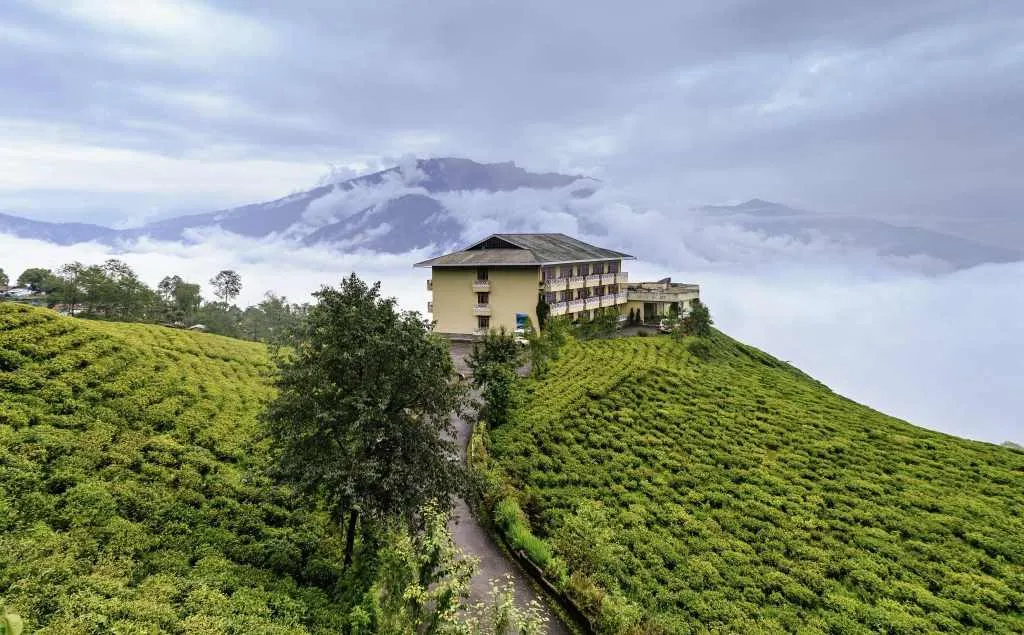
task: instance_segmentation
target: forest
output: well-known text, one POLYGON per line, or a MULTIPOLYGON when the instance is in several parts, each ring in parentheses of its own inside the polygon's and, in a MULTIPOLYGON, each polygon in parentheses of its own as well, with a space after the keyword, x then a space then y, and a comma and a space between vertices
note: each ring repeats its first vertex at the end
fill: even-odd
POLYGON ((956 438, 910 425, 843 398, 788 364, 715 331, 704 337, 664 337, 569 340, 544 373, 521 381, 504 401, 515 404, 504 421, 473 441, 474 463, 498 526, 514 549, 520 549, 584 612, 599 632, 816 632, 845 633, 1024 632, 1024 453, 1010 448, 956 438))

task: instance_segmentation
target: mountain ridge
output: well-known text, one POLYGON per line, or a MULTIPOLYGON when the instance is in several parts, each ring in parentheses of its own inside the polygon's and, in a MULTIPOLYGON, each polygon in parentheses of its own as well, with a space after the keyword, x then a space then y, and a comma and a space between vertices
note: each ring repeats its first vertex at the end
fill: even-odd
MULTIPOLYGON (((92 242, 122 247, 138 240, 197 242, 211 229, 255 239, 274 238, 289 240, 299 247, 319 246, 342 250, 358 249, 401 254, 418 248, 439 251, 456 247, 482 231, 551 231, 553 217, 575 224, 568 230, 583 236, 607 236, 614 233, 612 215, 638 213, 637 209, 614 198, 602 183, 581 175, 530 172, 512 162, 482 163, 456 157, 409 160, 389 168, 351 178, 329 180, 311 188, 268 201, 164 219, 122 230, 86 223, 51 223, 0 213, 0 233, 63 245, 92 242)), ((859 217, 825 215, 755 198, 735 205, 709 205, 683 210, 675 216, 695 221, 696 227, 678 227, 683 242, 695 252, 702 252, 698 234, 702 229, 729 226, 750 234, 752 240, 784 238, 787 244, 812 247, 823 240, 837 248, 869 249, 885 257, 911 259, 917 255, 955 269, 991 262, 1010 262, 1024 259, 1024 252, 918 227, 906 227, 859 217)), ((716 234, 704 250, 712 261, 723 248, 716 234)), ((670 233, 674 228, 660 227, 661 233, 670 233)))

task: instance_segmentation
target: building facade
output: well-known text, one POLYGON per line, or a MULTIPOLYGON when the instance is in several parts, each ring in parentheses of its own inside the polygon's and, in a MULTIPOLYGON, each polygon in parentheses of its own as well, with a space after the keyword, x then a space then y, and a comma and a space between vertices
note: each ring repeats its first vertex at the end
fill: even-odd
POLYGON ((417 263, 416 267, 430 267, 432 274, 426 285, 433 295, 427 307, 435 324, 435 331, 452 336, 479 336, 491 329, 504 328, 511 331, 529 324, 537 325, 537 307, 541 298, 545 300, 552 316, 565 316, 577 320, 589 320, 602 310, 614 310, 620 313, 627 302, 626 287, 628 276, 623 267, 623 261, 635 259, 631 255, 595 246, 561 234, 495 234, 462 250, 417 263))
POLYGON ((628 301, 624 308, 627 314, 635 311, 643 323, 651 323, 672 315, 680 315, 684 316, 688 313, 693 301, 699 299, 699 285, 683 283, 673 283, 669 277, 655 282, 639 282, 628 285, 627 290, 628 301))

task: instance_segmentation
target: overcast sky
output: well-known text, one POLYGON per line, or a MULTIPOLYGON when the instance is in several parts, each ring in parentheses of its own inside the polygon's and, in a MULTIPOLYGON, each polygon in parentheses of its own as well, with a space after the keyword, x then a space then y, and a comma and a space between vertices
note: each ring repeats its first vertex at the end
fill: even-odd
POLYGON ((1024 1, 923 0, 836 2, 813 0, 710 0, 702 2, 448 1, 393 3, 322 0, 147 0, 4 0, 0 5, 0 210, 49 219, 73 219, 125 224, 147 217, 268 199, 308 186, 330 165, 369 169, 403 155, 454 155, 592 175, 649 196, 691 205, 761 197, 827 212, 854 213, 929 224, 942 221, 1004 241, 1024 199, 1024 1))

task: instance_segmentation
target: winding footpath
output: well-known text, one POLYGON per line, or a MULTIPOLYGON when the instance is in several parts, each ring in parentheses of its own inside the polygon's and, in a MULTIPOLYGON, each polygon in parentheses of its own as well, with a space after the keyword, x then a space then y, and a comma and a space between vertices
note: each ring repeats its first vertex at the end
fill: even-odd
MULTIPOLYGON (((479 558, 479 568, 470 583, 470 600, 474 603, 487 600, 493 581, 500 581, 509 575, 514 582, 517 604, 524 607, 534 600, 540 605, 547 620, 548 633, 559 635, 568 635, 569 631, 547 605, 531 585, 528 576, 515 562, 510 560, 472 514, 464 500, 457 499, 452 520, 448 526, 455 542, 465 553, 479 558)), ((472 423, 457 415, 452 415, 452 422, 456 432, 456 440, 462 460, 466 461, 466 452, 472 429, 472 423)), ((462 343, 452 343, 452 354, 456 368, 463 376, 468 376, 469 370, 464 361, 471 349, 470 345, 462 343)))

